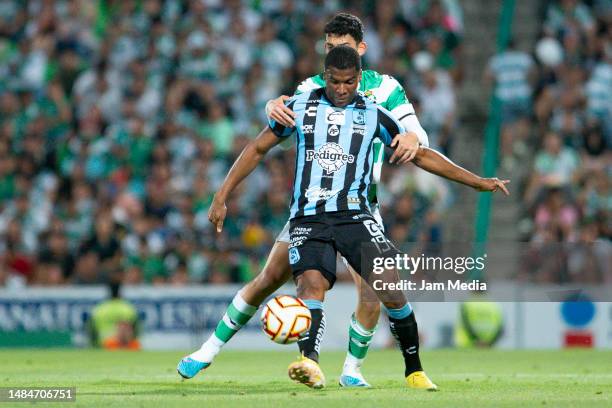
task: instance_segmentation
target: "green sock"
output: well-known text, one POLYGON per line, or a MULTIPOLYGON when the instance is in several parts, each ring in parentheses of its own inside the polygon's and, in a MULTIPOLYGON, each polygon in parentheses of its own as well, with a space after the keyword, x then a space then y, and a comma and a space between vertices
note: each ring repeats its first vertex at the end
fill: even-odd
POLYGON ((356 319, 354 313, 351 318, 349 330, 349 340, 347 356, 345 360, 344 369, 358 369, 361 365, 367 354, 371 341, 376 330, 376 326, 371 330, 365 329, 356 319))
POLYGON ((228 307, 223 317, 219 322, 213 334, 203 344, 200 349, 189 355, 196 360, 210 363, 220 351, 222 346, 230 340, 250 319, 256 312, 258 308, 246 303, 238 292, 228 307))
POLYGON ((238 293, 234 298, 232 302, 228 307, 223 317, 219 322, 215 330, 215 336, 224 343, 228 342, 251 318, 257 312, 257 307, 247 304, 238 293))

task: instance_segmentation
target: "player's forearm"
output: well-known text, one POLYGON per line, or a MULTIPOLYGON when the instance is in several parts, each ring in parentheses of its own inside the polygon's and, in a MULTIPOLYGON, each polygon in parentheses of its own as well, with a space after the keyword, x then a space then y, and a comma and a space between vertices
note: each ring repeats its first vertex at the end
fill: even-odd
MULTIPOLYGON (((271 147, 260 143, 259 135, 258 138, 248 143, 230 169, 221 187, 215 195, 215 199, 225 202, 231 193, 257 166, 271 147)), ((260 137, 265 132, 269 130, 269 128, 267 128, 260 133, 260 137)))
POLYGON ((429 148, 421 147, 414 160, 413 161, 417 166, 429 172, 448 179, 477 189, 482 184, 482 178, 467 170, 457 165, 445 156, 429 148))

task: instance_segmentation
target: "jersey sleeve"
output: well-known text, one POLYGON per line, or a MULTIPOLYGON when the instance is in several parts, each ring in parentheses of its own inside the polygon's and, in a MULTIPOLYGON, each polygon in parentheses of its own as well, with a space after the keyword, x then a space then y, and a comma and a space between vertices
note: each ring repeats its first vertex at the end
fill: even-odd
POLYGON ((394 118, 401 123, 405 130, 416 134, 421 145, 425 146, 429 146, 428 136, 426 132, 422 127, 418 121, 414 107, 409 101, 401 84, 392 76, 385 75, 385 80, 389 82, 386 86, 393 88, 387 99, 385 108, 390 111, 394 118))
POLYGON ((391 112, 396 119, 401 122, 409 116, 416 114, 413 106, 409 101, 401 84, 393 77, 388 75, 384 75, 385 88, 392 89, 386 101, 381 106, 391 112))
POLYGON ((381 84, 389 93, 387 98, 383 105, 384 108, 390 111, 393 111, 400 106, 405 105, 412 107, 401 84, 393 77, 388 75, 383 75, 383 84, 381 84))
MULTIPOLYGON (((268 117, 268 124, 272 131, 277 137, 282 138, 286 138, 290 136, 293 132, 295 130, 295 126, 291 127, 286 127, 283 125, 268 117)), ((296 100, 292 98, 284 104, 292 110, 296 100)))
POLYGON ((320 88, 324 86, 324 80, 321 74, 319 74, 308 78, 300 83, 295 91, 295 95, 297 95, 312 91, 320 88))
POLYGON ((381 106, 377 106, 378 127, 377 132, 378 136, 386 145, 390 145, 393 138, 397 135, 405 132, 403 125, 387 110, 381 106))

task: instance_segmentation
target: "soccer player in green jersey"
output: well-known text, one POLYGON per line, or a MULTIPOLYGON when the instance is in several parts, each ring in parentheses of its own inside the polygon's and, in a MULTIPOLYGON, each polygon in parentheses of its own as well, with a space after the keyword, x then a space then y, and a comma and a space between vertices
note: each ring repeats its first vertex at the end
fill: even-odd
MULTIPOLYGON (((185 378, 190 378, 209 366, 221 349, 250 319, 264 300, 292 277, 288 256, 289 237, 288 224, 277 239, 260 274, 242 288, 236 295, 214 332, 198 350, 181 360, 178 366, 178 373, 185 378)), ((418 122, 413 107, 408 101, 401 85, 392 77, 369 70, 364 72, 358 90, 391 112, 407 131, 403 135, 403 142, 392 146, 396 149, 390 159, 390 162, 405 163, 413 159, 420 146, 428 146, 427 135, 418 122)), ((366 302, 361 298, 366 295, 364 285, 360 285, 363 289, 357 290, 359 298, 357 308, 350 321, 348 351, 340 381, 341 386, 354 387, 369 387, 362 375, 360 369, 375 331, 380 313, 380 303, 371 301, 366 302)), ((325 25, 325 47, 327 52, 336 46, 346 45, 357 50, 361 56, 366 52, 367 47, 363 39, 363 25, 357 17, 343 13, 337 15, 325 25)), ((289 126, 293 125, 293 112, 285 108, 283 101, 289 97, 281 97, 267 103, 266 110, 269 117, 279 123, 289 126)), ((302 93, 324 86, 323 75, 317 75, 306 80, 299 85, 296 93, 302 93)), ((379 181, 383 154, 382 143, 378 143, 375 147, 374 181, 379 181)), ((409 384, 413 388, 432 388, 430 380, 409 384)), ((224 207, 225 198, 218 194, 214 197, 220 206, 224 207)), ((372 188, 369 195, 373 203, 376 199, 376 190, 372 188)), ((374 215, 382 227, 382 220, 375 210, 374 215)), ((353 271, 353 278, 359 278, 353 271)), ((368 299, 375 299, 374 294, 368 299)), ((221 225, 216 227, 220 231, 221 225)))

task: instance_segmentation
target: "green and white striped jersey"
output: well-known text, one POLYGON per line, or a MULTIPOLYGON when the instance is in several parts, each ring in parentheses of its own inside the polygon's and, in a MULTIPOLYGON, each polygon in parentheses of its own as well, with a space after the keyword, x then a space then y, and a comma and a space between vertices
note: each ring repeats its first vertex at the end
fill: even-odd
MULTIPOLYGON (((358 90, 367 97, 391 112, 403 115, 407 113, 414 113, 414 110, 408 100, 402 87, 396 79, 388 75, 384 75, 372 70, 363 70, 362 77, 358 90)), ((325 86, 325 81, 322 73, 315 76, 310 77, 299 84, 295 94, 300 94, 305 92, 314 90, 325 86)), ((394 115, 399 121, 401 116, 394 115)))
MULTIPOLYGON (((364 70, 362 73, 362 78, 359 84, 358 91, 367 97, 392 113, 393 117, 399 121, 411 115, 416 115, 412 105, 408 100, 403 88, 397 80, 391 76, 381 74, 372 70, 364 70)), ((373 146, 374 159, 373 174, 373 182, 370 187, 369 199, 372 202, 376 201, 376 184, 380 181, 382 166, 384 158, 384 145, 380 139, 375 139, 373 146)), ((322 73, 308 78, 299 84, 295 93, 299 94, 311 91, 325 86, 325 81, 322 73)))
POLYGON ((520 102, 530 100, 532 90, 528 80, 528 75, 530 70, 534 63, 529 54, 520 51, 510 50, 494 56, 490 59, 489 68, 496 80, 495 95, 504 103, 520 102))

